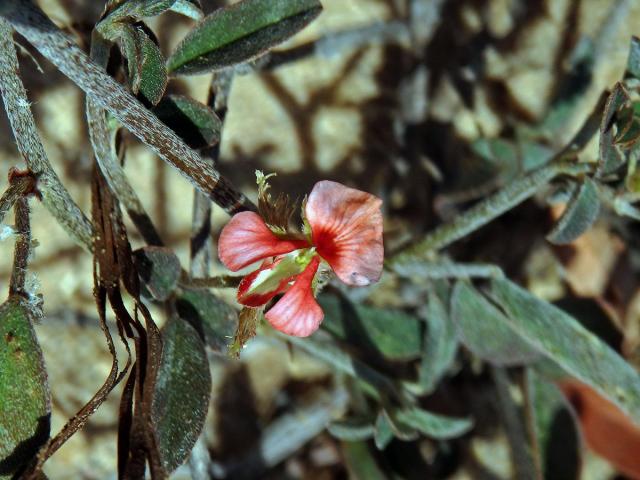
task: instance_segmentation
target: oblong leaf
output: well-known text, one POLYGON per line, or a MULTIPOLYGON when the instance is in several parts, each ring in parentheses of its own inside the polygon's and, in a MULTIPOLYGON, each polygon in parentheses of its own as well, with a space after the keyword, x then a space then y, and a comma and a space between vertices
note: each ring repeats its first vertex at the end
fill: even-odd
POLYGON ((419 319, 398 309, 383 309, 349 302, 331 295, 324 295, 319 298, 319 302, 325 312, 323 327, 339 338, 350 341, 357 345, 375 349, 378 353, 391 360, 408 360, 419 357, 421 350, 422 325, 419 319))
POLYGON ((481 294, 467 282, 458 282, 454 288, 451 300, 451 316, 457 328, 459 338, 468 349, 487 362, 497 365, 509 366, 527 364, 541 357, 540 353, 528 343, 522 339, 511 327, 507 318, 481 294))
POLYGON ((513 329, 535 347, 557 363, 569 373, 595 389, 616 404, 632 418, 640 419, 640 375, 620 356, 599 338, 587 330, 576 320, 558 308, 533 296, 527 291, 507 280, 495 279, 491 285, 491 295, 504 311, 513 329))
POLYGON ((586 177, 570 199, 566 209, 551 231, 546 237, 551 243, 558 244, 567 244, 572 242, 579 237, 590 228, 597 218, 600 210, 600 201, 596 184, 593 180, 586 177))
POLYGON ((167 61, 168 70, 173 73, 186 74, 200 73, 221 68, 249 60, 290 37, 309 23, 320 13, 322 6, 318 0, 244 0, 230 6, 216 10, 195 27, 182 41, 167 61))
POLYGON ((152 417, 154 424, 162 463, 167 471, 172 471, 186 460, 203 428, 208 409, 211 386, 211 379, 207 357, 201 336, 191 324, 176 316, 172 316, 164 327, 162 333, 163 346, 162 357, 152 403, 152 417))
POLYGON ((356 441, 367 440, 373 437, 374 429, 371 419, 361 419, 351 418, 330 423, 327 428, 330 434, 336 438, 347 441, 356 441))
POLYGON ((100 23, 105 24, 120 21, 126 18, 130 18, 137 19, 145 17, 155 16, 160 14, 172 7, 176 0, 126 0, 117 2, 109 2, 107 8, 114 4, 118 4, 100 23))
POLYGON ((180 277, 181 269, 179 260, 172 250, 166 247, 148 246, 137 250, 133 252, 133 257, 136 268, 143 284, 152 298, 159 301, 165 301, 174 291, 180 277))
POLYGON ((42 353, 31 323, 31 314, 28 306, 19 300, 9 300, 0 307, 0 478, 8 478, 18 471, 36 455, 39 449, 48 439, 50 430, 50 395, 42 353))
POLYGON ((640 79, 640 37, 632 36, 627 64, 627 73, 635 78, 640 79))
POLYGON ((458 437, 468 432, 473 426, 473 422, 469 419, 451 417, 437 414, 415 407, 399 410, 395 414, 398 421, 411 426, 427 437, 439 439, 449 439, 458 437))
POLYGON ((366 442, 343 442, 342 449, 346 466, 350 474, 349 478, 356 480, 387 480, 389 477, 377 463, 366 442))
POLYGON ((427 323, 427 327, 424 338, 423 354, 419 368, 419 378, 418 382, 424 394, 432 392, 450 367, 455 359, 458 348, 458 341, 455 324, 450 317, 446 304, 440 299, 436 292, 432 292, 429 297, 424 316, 427 323))
POLYGON ((176 0, 170 10, 198 21, 202 19, 204 15, 202 11, 200 0, 176 0))
POLYGON ((168 81, 168 76, 163 57, 158 46, 140 25, 125 25, 121 31, 121 39, 122 51, 127 60, 130 86, 134 94, 139 95, 149 104, 156 105, 164 94, 168 81))
POLYGON ((387 416, 384 411, 380 411, 376 419, 374 430, 374 442, 378 450, 384 450, 387 446, 392 440, 394 436, 394 432, 387 416))
POLYGON ((206 343, 214 352, 226 354, 228 345, 232 342, 238 323, 237 313, 227 304, 210 292, 205 290, 186 289, 181 291, 176 302, 176 306, 179 316, 203 331, 206 343))
POLYGON ((202 148, 214 145, 219 141, 222 126, 222 122, 212 109, 201 103, 186 96, 178 95, 168 95, 154 108, 154 112, 162 122, 168 126, 186 142, 191 148, 202 148))

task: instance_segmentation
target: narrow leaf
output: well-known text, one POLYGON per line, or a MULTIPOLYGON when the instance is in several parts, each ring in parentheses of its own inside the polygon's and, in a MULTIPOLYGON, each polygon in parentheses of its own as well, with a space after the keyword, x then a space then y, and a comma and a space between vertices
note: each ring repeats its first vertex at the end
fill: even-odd
POLYGON ((536 440, 541 460, 541 465, 545 478, 577 478, 581 463, 579 439, 574 418, 567 407, 567 403, 558 387, 544 378, 530 368, 527 377, 527 392, 532 409, 536 440))
POLYGON ((470 351, 492 364, 509 366, 529 363, 540 357, 539 352, 517 334, 506 317, 482 295, 469 284, 465 282, 458 282, 454 288, 451 300, 452 318, 457 327, 459 338, 470 351))
POLYGON ((408 360, 418 357, 421 352, 422 325, 419 319, 400 310, 394 309, 382 309, 359 304, 353 304, 344 299, 329 295, 324 295, 318 300, 325 311, 324 327, 339 338, 351 341, 357 345, 374 348, 376 352, 391 360, 408 360))
POLYGON ((587 330, 577 321, 561 310, 533 296, 527 291, 507 280, 493 280, 491 287, 491 295, 504 310, 511 326, 525 339, 571 374, 592 387, 616 404, 632 418, 640 419, 640 376, 628 363, 600 339, 587 330))
POLYGON ((425 313, 427 328, 424 338, 423 353, 419 369, 419 378, 418 382, 424 394, 433 392, 439 382, 453 363, 458 349, 458 341, 455 324, 449 316, 446 306, 434 291, 429 297, 425 313))
POLYGON ((31 323, 31 316, 28 306, 19 300, 9 300, 0 307, 0 478, 9 478, 32 460, 49 437, 50 427, 50 395, 42 353, 31 323))
POLYGON ((199 0, 176 0, 170 10, 195 20, 201 20, 204 15, 202 11, 202 7, 199 0))
POLYGON ((356 480, 385 480, 389 478, 377 463, 366 442, 344 442, 342 445, 342 450, 347 468, 349 472, 349 478, 356 480))
POLYGON ((186 74, 201 73, 243 62, 255 57, 292 36, 318 16, 322 8, 319 0, 244 0, 230 6, 216 10, 193 29, 183 40, 168 60, 168 70, 173 73, 186 74))
POLYGON ((144 247, 133 252, 133 257, 135 265, 141 280, 152 298, 159 301, 164 301, 173 293, 176 287, 181 273, 180 261, 170 248, 150 246, 144 247))
POLYGON ((596 184, 590 178, 585 178, 570 199, 566 209, 547 237, 550 242, 556 244, 567 244, 572 242, 583 234, 594 223, 598 216, 600 208, 600 201, 596 184))
POLYGON ((456 418, 432 413, 416 407, 400 410, 396 412, 396 417, 398 421, 406 425, 410 425, 427 437, 438 439, 447 439, 456 438, 466 433, 472 428, 473 424, 471 420, 464 418, 456 418))
POLYGON ((608 174, 614 172, 621 167, 624 161, 620 152, 613 143, 614 130, 613 126, 616 113, 624 103, 628 101, 629 96, 621 83, 617 83, 613 89, 607 100, 601 121, 600 130, 599 148, 598 175, 608 174))
POLYGON ((111 23, 128 18, 139 19, 145 17, 155 16, 160 14, 172 7, 176 0, 126 0, 118 2, 110 2, 110 5, 116 3, 118 5, 100 22, 103 24, 111 23))
POLYGON ((237 327, 238 320, 236 312, 232 308, 209 291, 203 290, 185 290, 180 293, 175 305, 179 316, 198 328, 202 328, 207 345, 214 351, 218 353, 226 353, 227 347, 231 342, 237 327))
POLYGON ((374 433, 374 427, 370 419, 354 419, 349 419, 332 422, 326 427, 330 434, 336 438, 347 441, 358 441, 370 439, 374 433))
POLYGON ((208 409, 211 386, 211 379, 207 357, 201 336, 192 325, 176 316, 171 316, 162 332, 163 345, 161 362, 158 374, 152 405, 152 416, 154 423, 163 466, 168 471, 172 471, 184 462, 188 456, 203 428, 208 409))
POLYGON ((183 95, 168 95, 154 108, 154 112, 162 122, 168 126, 186 142, 191 148, 202 148, 214 145, 219 141, 222 126, 222 122, 211 108, 197 101, 183 95))
POLYGON ((121 39, 122 51, 127 60, 130 87, 135 95, 139 95, 149 104, 156 105, 162 97, 167 86, 168 78, 163 56, 159 48, 142 26, 138 25, 125 25, 122 29, 121 39))
POLYGON ((374 442, 378 450, 384 450, 391 441, 393 440, 394 434, 391 424, 388 419, 387 415, 382 411, 380 411, 376 419, 374 430, 374 442))
POLYGON ((628 74, 629 74, 637 79, 640 79, 640 37, 632 36, 627 64, 627 70, 628 74))

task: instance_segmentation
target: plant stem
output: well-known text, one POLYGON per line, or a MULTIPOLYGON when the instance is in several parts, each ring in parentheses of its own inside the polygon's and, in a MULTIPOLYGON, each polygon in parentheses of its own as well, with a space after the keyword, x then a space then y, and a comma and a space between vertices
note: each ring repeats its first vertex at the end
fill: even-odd
POLYGON ((107 110, 138 138, 152 149, 164 160, 174 167, 196 187, 230 214, 246 210, 256 210, 255 206, 209 163, 205 162, 197 152, 189 147, 170 129, 112 78, 106 74, 65 34, 36 6, 31 1, 17 0, 4 0, 0 7, 0 16, 4 16, 22 36, 26 38, 39 52, 53 63, 59 70, 73 81, 101 107, 107 110))
POLYGON ((542 187, 546 185, 555 178, 563 175, 578 176, 589 172, 593 166, 586 164, 579 164, 569 160, 556 160, 512 182, 491 196, 472 207, 457 217, 451 222, 438 227, 418 242, 401 251, 387 262, 387 266, 392 268, 399 264, 411 263, 419 259, 428 259, 430 255, 462 238, 485 225, 521 203, 532 196, 542 187))
POLYGON ((18 149, 32 173, 38 178, 38 187, 42 195, 44 205, 75 241, 90 252, 92 248, 92 227, 90 222, 73 200, 50 165, 38 133, 25 89, 19 76, 19 67, 15 49, 12 40, 12 29, 6 21, 0 18, 0 70, 2 74, 0 78, 0 89, 6 110, 15 138, 18 149))
MULTIPOLYGON (((163 246, 164 244, 158 232, 133 188, 129 182, 115 152, 114 139, 107 123, 105 111, 99 107, 91 97, 86 98, 86 111, 89 135, 96 160, 110 188, 125 208, 129 216, 148 245, 163 246)), ((94 29, 91 44, 91 57, 97 65, 105 69, 107 64, 111 45, 94 29)))
POLYGON ((10 183, 9 187, 0 198, 0 223, 2 223, 5 217, 8 212, 20 198, 26 194, 33 187, 34 179, 26 176, 20 178, 15 181, 10 183))
POLYGON ((9 296, 19 295, 20 296, 27 296, 25 289, 25 283, 28 260, 31 248, 31 240, 29 216, 29 208, 26 197, 19 197, 15 204, 15 216, 16 228, 18 236, 15 246, 13 266, 10 281, 9 292, 9 296))

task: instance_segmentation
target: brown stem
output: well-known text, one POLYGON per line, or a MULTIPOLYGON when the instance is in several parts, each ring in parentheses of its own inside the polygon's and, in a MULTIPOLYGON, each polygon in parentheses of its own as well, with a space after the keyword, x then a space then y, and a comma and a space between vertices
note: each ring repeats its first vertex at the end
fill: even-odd
POLYGON ((15 247, 12 273, 10 279, 9 296, 19 295, 22 296, 28 296, 25 287, 25 283, 28 260, 31 248, 31 240, 29 216, 29 208, 26 197, 17 198, 15 205, 15 216, 16 228, 18 235, 15 247))
MULTIPOLYGON (((12 40, 12 28, 4 19, 0 18, 0 85, 0 89, 6 110, 16 141, 17 146, 29 169, 37 176, 39 190, 42 194, 44 205, 76 242, 90 251, 92 247, 92 228, 89 221, 71 197, 50 165, 38 133, 25 89, 19 75, 19 67, 15 49, 12 40)), ((5 7, 3 3, 0 11, 5 7)))

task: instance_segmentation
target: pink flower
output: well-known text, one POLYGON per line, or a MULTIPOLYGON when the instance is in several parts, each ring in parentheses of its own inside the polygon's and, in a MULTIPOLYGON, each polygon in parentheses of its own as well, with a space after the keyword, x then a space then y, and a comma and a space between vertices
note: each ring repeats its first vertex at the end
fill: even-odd
POLYGON ((302 337, 308 336, 318 329, 324 315, 314 296, 314 281, 321 263, 325 261, 343 283, 350 285, 365 286, 380 279, 383 263, 383 253, 381 200, 370 194, 330 181, 321 181, 316 184, 309 196, 304 211, 305 218, 310 229, 305 238, 287 238, 276 235, 258 214, 251 212, 243 212, 234 216, 221 233, 218 247, 219 257, 223 264, 234 272, 258 261, 263 261, 262 265, 256 270, 244 277, 239 286, 237 296, 239 303, 253 308, 264 305, 281 292, 285 295, 264 315, 273 327, 287 334, 302 337))

